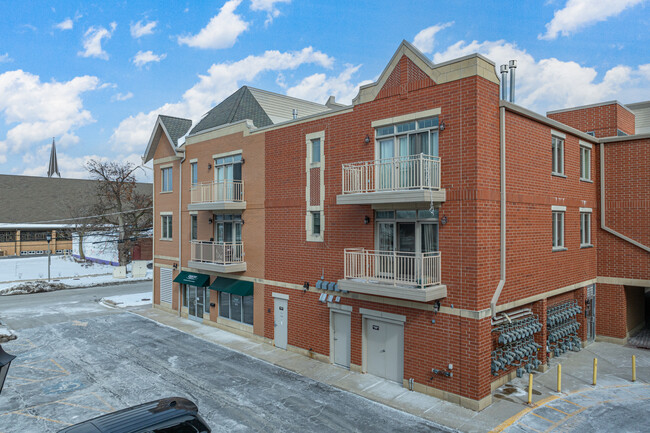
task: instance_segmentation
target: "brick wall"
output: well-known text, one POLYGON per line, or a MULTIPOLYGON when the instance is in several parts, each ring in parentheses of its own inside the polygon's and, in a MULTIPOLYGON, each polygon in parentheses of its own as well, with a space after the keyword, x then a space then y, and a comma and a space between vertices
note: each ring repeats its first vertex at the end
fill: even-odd
POLYGON ((635 135, 635 117, 633 113, 619 104, 614 102, 610 104, 584 108, 579 107, 574 109, 555 113, 549 113, 548 117, 584 132, 594 132, 596 137, 608 137, 617 136, 617 131, 620 130, 629 135, 635 135))

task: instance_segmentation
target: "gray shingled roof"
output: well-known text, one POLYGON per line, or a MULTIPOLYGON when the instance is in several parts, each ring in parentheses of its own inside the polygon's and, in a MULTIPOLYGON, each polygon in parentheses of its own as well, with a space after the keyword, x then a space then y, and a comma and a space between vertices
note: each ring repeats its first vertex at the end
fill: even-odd
POLYGON ((159 115, 161 121, 164 125, 172 140, 174 146, 178 146, 178 140, 186 134, 190 128, 192 124, 192 120, 163 115, 159 115))
MULTIPOLYGON (((97 181, 93 180, 5 175, 0 175, 0 196, 2 204, 0 208, 0 223, 30 223, 63 219, 71 217, 68 206, 78 207, 92 201, 96 195, 97 181)), ((152 194, 153 190, 152 183, 138 183, 137 188, 140 193, 152 194)))
POLYGON ((193 134, 219 126, 232 123, 246 119, 252 120, 254 125, 258 128, 293 119, 293 109, 298 110, 298 118, 331 110, 328 106, 246 86, 243 86, 238 90, 208 112, 192 130, 189 134, 193 134))

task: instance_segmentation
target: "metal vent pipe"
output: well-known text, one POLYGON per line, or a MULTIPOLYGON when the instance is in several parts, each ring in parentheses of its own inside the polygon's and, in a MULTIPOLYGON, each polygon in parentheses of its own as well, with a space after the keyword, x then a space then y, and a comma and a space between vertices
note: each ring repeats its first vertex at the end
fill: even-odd
POLYGON ((294 108, 292 111, 292 115, 293 119, 297 119, 298 115, 298 110, 294 108))
POLYGON ((506 100, 507 96, 507 83, 508 65, 504 64, 500 66, 501 78, 501 98, 502 100, 506 100))
POLYGON ((515 103, 515 70, 517 67, 517 60, 510 60, 509 62, 510 76, 510 101, 511 103, 515 103))

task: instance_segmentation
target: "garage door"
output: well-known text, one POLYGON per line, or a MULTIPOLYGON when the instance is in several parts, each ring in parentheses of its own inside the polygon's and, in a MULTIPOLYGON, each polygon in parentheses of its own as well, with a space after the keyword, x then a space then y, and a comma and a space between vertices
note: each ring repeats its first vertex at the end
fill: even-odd
POLYGON ((366 323, 367 361, 367 372, 387 379, 395 381, 401 384, 403 379, 403 325, 375 319, 367 318, 366 323))
POLYGON ((160 301, 170 304, 172 303, 172 269, 160 268, 160 301))

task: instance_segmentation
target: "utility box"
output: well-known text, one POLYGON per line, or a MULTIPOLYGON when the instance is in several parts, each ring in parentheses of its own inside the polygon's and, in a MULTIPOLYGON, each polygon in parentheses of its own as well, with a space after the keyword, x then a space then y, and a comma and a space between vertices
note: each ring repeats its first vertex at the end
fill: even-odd
POLYGON ((142 278, 146 277, 147 269, 147 263, 149 263, 145 260, 137 260, 132 262, 132 274, 133 278, 142 278))
POLYGON ((113 272, 113 278, 122 279, 126 278, 126 275, 127 271, 126 266, 116 266, 113 272))

